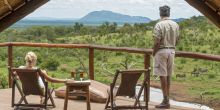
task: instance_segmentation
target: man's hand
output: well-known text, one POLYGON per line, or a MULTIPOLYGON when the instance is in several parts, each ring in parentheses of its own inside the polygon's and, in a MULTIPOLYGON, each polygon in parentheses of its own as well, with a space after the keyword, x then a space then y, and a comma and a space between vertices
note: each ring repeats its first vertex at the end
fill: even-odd
POLYGON ((159 49, 160 45, 160 39, 159 38, 155 38, 154 43, 153 52, 153 56, 155 56, 159 49))
POLYGON ((154 57, 156 54, 156 52, 154 50, 152 54, 154 57))

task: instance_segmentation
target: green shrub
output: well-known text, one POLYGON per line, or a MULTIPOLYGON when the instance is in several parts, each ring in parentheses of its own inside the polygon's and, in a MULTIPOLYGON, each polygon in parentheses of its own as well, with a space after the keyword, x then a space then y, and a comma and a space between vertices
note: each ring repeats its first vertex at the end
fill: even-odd
POLYGON ((70 69, 69 68, 67 64, 64 64, 59 67, 61 71, 66 72, 70 69))
POLYGON ((49 58, 42 63, 41 66, 42 68, 46 68, 46 69, 54 71, 58 69, 57 68, 60 64, 59 60, 57 58, 51 57, 49 58))
POLYGON ((102 55, 98 54, 98 56, 97 54, 95 58, 97 59, 95 60, 101 61, 102 59, 102 55))
POLYGON ((22 66, 20 65, 25 65, 25 59, 22 57, 16 57, 14 61, 14 66, 17 67, 22 66))
POLYGON ((202 50, 202 53, 207 53, 207 50, 202 50))
POLYGON ((4 54, 0 54, 0 59, 1 61, 5 61, 6 57, 4 54))
POLYGON ((199 48, 196 48, 196 52, 200 52, 199 48))
POLYGON ((183 68, 183 66, 177 66, 178 71, 179 70, 182 70, 183 68))
POLYGON ((208 74, 208 78, 211 79, 212 79, 216 78, 216 75, 214 74, 208 74))
POLYGON ((183 49, 182 45, 181 47, 180 45, 178 48, 179 51, 182 51, 183 49))
POLYGON ((8 87, 8 79, 6 75, 2 73, 0 73, 0 88, 2 89, 3 87, 3 89, 8 87))
POLYGON ((185 64, 186 63, 186 59, 182 59, 180 60, 181 64, 185 64))

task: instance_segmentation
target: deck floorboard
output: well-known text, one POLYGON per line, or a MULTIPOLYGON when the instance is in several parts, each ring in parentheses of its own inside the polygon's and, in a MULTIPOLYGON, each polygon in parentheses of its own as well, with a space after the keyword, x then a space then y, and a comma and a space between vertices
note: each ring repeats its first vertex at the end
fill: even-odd
MULTIPOLYGON (((3 110, 12 110, 15 109, 11 107, 11 89, 1 89, 0 92, 0 109, 3 110)), ((86 102, 83 100, 69 100, 68 105, 68 110, 86 110, 86 102)), ((50 110, 63 110, 64 100, 65 99, 61 99, 54 96, 54 93, 53 95, 56 106, 57 107, 50 110)), ((104 108, 105 104, 95 103, 92 102, 91 105, 91 110, 104 110, 104 108)), ((40 102, 40 97, 36 96, 29 96, 27 99, 32 103, 40 102)), ((171 109, 168 110, 196 110, 196 109, 180 107, 176 106, 171 106, 171 109)), ((126 104, 133 103, 132 100, 120 100, 116 103, 121 104, 126 104)), ((156 103, 150 102, 149 105, 150 110, 158 110, 160 109, 155 109, 154 107, 156 103)), ((19 100, 20 95, 16 91, 16 101, 19 100)))

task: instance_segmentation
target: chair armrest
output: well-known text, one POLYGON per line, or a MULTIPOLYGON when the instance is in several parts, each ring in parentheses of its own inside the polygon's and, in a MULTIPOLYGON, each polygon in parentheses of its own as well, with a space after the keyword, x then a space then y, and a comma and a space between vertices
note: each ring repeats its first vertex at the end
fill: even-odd
POLYGON ((115 85, 114 83, 110 83, 110 91, 113 92, 115 85))

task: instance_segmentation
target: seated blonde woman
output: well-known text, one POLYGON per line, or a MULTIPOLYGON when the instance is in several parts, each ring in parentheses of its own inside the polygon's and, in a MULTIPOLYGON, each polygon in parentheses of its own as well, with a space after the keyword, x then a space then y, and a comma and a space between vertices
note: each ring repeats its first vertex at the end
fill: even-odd
MULTIPOLYGON (((26 65, 27 66, 21 66, 18 68, 29 69, 37 69, 36 65, 37 59, 37 57, 35 53, 33 52, 28 52, 25 57, 26 65)), ((67 81, 65 80, 52 78, 48 76, 46 71, 45 70, 41 70, 42 75, 44 76, 47 81, 55 83, 64 83, 67 81)), ((40 76, 38 79, 39 86, 42 88, 43 91, 45 88, 42 78, 41 80, 41 78, 40 76)), ((41 97, 41 102, 40 100, 41 104, 43 101, 43 97, 41 97)))

